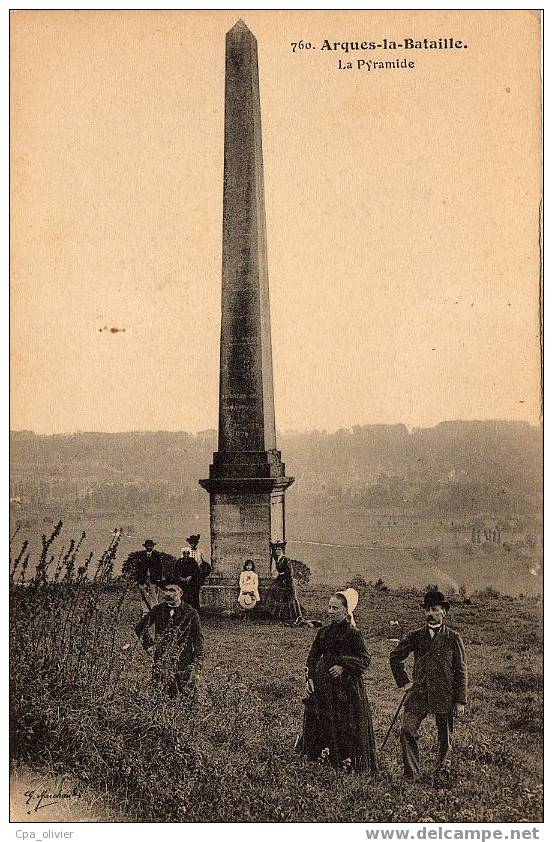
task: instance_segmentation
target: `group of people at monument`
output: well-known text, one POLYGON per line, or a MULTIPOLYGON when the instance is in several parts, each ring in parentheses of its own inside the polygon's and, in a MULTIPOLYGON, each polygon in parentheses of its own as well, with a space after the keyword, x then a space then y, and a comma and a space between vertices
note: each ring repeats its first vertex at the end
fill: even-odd
POLYGON ((146 539, 141 550, 130 554, 123 566, 123 575, 133 579, 138 586, 142 602, 143 612, 146 613, 160 602, 161 586, 169 581, 176 581, 182 589, 184 601, 198 611, 200 607, 200 590, 212 568, 204 559, 198 547, 201 534, 188 536, 187 546, 181 548, 179 559, 155 549, 157 543, 150 539, 146 539))
MULTIPOLYGON (((297 596, 292 565, 285 555, 284 541, 270 546, 277 573, 267 593, 266 601, 269 614, 280 621, 320 626, 307 656, 303 724, 302 733, 296 743, 297 750, 311 760, 330 763, 334 768, 377 774, 379 766, 372 715, 363 677, 370 664, 370 658, 362 635, 355 624, 354 612, 358 603, 358 592, 352 587, 331 594, 327 607, 328 623, 323 626, 306 620, 297 596)), ((467 673, 463 643, 459 634, 445 624, 450 604, 438 589, 426 592, 423 600, 424 624, 405 636, 389 655, 392 674, 398 687, 407 688, 401 704, 404 708, 400 733, 400 742, 405 779, 416 782, 421 773, 418 740, 420 726, 427 716, 434 715, 437 731, 435 780, 439 785, 448 783, 451 769, 454 718, 463 715, 467 692, 467 673), (412 653, 415 658, 411 680, 404 664, 412 653)), ((204 642, 199 612, 199 589, 211 569, 198 550, 199 535, 191 537, 179 560, 155 551, 153 540, 145 541, 143 551, 130 555, 123 572, 136 581, 146 610, 134 629, 144 648, 153 658, 153 681, 173 696, 193 690, 203 662, 204 642)), ((253 561, 247 560, 240 576, 238 602, 244 610, 259 603, 259 582, 253 561)))
MULTIPOLYGON (((201 534, 189 536, 186 547, 181 548, 181 554, 179 558, 155 549, 157 543, 150 539, 145 540, 142 550, 130 554, 123 566, 123 575, 132 578, 138 586, 142 602, 143 612, 147 612, 161 601, 161 584, 170 580, 179 583, 183 592, 183 600, 198 611, 200 610, 200 591, 211 571, 211 567, 204 559, 198 547, 201 534)), ((286 541, 270 543, 271 570, 274 577, 263 603, 263 610, 274 619, 293 625, 311 624, 306 618, 298 599, 292 560, 285 555, 286 541)), ((260 604, 259 579, 253 560, 247 558, 238 583, 239 591, 237 603, 247 613, 260 604)))

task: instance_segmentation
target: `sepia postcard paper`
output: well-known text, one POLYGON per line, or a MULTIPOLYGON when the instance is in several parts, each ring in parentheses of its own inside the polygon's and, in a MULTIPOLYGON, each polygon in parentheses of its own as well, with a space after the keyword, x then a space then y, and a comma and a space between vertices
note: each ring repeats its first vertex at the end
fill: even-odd
POLYGON ((12 822, 256 823, 539 822, 543 821, 541 303, 541 12, 527 10, 239 11, 20 11, 10 15, 11 263, 10 602, 12 822))

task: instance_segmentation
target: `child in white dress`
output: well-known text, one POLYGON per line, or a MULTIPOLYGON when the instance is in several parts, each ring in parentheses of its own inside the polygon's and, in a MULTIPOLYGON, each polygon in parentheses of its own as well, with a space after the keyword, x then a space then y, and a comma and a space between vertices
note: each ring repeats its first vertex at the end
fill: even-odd
POLYGON ((252 610, 260 600, 259 592, 258 588, 259 584, 258 575, 255 571, 255 566, 253 561, 249 559, 244 563, 244 568, 239 578, 240 593, 238 598, 238 602, 241 608, 245 610, 252 610))

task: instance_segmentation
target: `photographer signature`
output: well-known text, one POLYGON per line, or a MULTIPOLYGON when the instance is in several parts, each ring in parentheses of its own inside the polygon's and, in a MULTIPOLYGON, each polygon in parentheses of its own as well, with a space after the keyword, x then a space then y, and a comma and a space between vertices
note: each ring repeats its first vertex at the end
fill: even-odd
POLYGON ((66 791, 63 790, 64 780, 62 779, 56 792, 50 792, 45 789, 29 789, 24 794, 26 801, 26 805, 29 806, 35 801, 34 812, 38 812, 41 809, 50 806, 57 801, 62 799, 81 798, 81 793, 78 786, 74 786, 66 791))

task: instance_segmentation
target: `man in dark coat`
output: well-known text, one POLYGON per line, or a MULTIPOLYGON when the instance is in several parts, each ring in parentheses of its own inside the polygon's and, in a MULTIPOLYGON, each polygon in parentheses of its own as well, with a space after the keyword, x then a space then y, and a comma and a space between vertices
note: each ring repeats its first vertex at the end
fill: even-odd
POLYGON ((463 716, 467 693, 467 672, 463 642, 459 634, 445 625, 445 619, 450 605, 441 592, 435 590, 425 593, 423 605, 426 619, 426 625, 409 633, 390 654, 390 664, 395 681, 400 689, 411 683, 403 664, 410 654, 414 653, 413 682, 406 699, 400 736, 405 779, 414 780, 420 776, 420 764, 418 746, 418 734, 421 723, 427 715, 434 714, 436 722, 438 741, 435 782, 438 784, 449 780, 451 765, 453 724, 454 716, 463 716))
POLYGON ((122 572, 124 576, 128 576, 138 585, 143 604, 143 612, 147 613, 159 600, 158 586, 161 581, 174 573, 175 557, 155 550, 156 543, 151 539, 147 539, 143 545, 144 549, 130 554, 128 558, 123 565, 122 572))
POLYGON ((175 575, 181 584, 183 589, 183 600, 198 611, 200 610, 200 590, 211 570, 211 566, 204 560, 202 555, 197 549, 200 535, 188 537, 188 542, 191 549, 187 548, 181 548, 181 557, 176 561, 175 570, 175 575))
POLYGON ((182 600, 182 587, 176 579, 161 583, 162 601, 143 616, 135 628, 135 632, 142 642, 143 647, 154 658, 153 679, 158 686, 166 686, 170 695, 174 696, 188 688, 193 689, 194 679, 201 666, 203 655, 203 635, 198 612, 182 600), (149 628, 154 625, 155 639, 150 635, 149 628))

